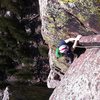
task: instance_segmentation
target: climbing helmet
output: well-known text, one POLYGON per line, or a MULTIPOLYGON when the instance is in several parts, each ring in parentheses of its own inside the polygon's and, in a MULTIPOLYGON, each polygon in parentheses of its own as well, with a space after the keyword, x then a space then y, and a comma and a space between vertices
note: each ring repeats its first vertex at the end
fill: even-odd
POLYGON ((69 50, 69 47, 66 45, 61 45, 59 48, 59 52, 62 53, 64 53, 69 50))

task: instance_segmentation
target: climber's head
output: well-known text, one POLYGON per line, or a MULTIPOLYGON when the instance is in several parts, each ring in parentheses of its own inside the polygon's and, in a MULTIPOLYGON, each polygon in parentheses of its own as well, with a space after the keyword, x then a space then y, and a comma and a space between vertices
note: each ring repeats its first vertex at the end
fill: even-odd
POLYGON ((64 52, 68 51, 68 49, 69 49, 67 45, 61 45, 59 48, 59 52, 62 53, 66 53, 64 52))
POLYGON ((56 57, 58 58, 63 56, 69 49, 69 48, 64 40, 60 40, 58 45, 56 49, 56 57))

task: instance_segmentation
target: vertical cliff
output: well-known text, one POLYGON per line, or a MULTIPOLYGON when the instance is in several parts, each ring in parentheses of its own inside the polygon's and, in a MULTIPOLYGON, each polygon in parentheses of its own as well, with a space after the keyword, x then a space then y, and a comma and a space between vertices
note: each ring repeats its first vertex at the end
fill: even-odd
MULTIPOLYGON (((86 48, 86 50, 80 56, 75 58, 72 64, 67 64, 64 57, 60 59, 56 59, 55 54, 55 50, 56 46, 60 39, 66 39, 71 37, 75 37, 76 35, 80 34, 85 37, 81 40, 80 39, 80 43, 91 45, 96 46, 94 45, 100 44, 100 38, 99 34, 100 30, 99 25, 100 27, 100 12, 99 14, 100 6, 100 1, 98 0, 39 0, 40 6, 40 10, 42 23, 42 27, 41 29, 43 38, 49 46, 49 61, 51 70, 47 80, 47 86, 50 88, 55 88, 54 92, 53 93, 50 98, 50 100, 99 100, 100 96, 99 84, 100 78, 99 80, 100 62, 99 64, 100 56, 100 49, 98 48, 86 48), (94 39, 94 40, 91 39, 95 38, 94 39)), ((80 53, 81 49, 79 49, 80 53)))

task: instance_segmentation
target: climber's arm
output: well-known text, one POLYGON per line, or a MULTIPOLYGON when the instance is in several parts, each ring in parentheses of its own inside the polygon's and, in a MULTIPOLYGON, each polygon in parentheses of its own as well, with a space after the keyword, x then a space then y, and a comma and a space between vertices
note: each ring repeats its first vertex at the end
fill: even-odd
POLYGON ((66 43, 70 42, 74 42, 76 38, 71 38, 64 40, 66 43))
POLYGON ((79 35, 75 38, 70 38, 65 40, 66 43, 70 42, 74 42, 73 46, 72 46, 74 50, 75 48, 77 44, 77 43, 82 36, 83 35, 79 35))
POLYGON ((72 47, 74 50, 77 44, 78 40, 75 39, 77 38, 70 38, 65 40, 66 43, 70 42, 74 42, 73 46, 72 47))

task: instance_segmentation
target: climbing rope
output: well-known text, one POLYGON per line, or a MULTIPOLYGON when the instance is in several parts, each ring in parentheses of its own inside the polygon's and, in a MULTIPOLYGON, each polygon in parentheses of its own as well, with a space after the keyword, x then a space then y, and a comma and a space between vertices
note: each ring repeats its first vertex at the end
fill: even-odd
POLYGON ((82 48, 100 48, 100 46, 77 46, 75 47, 82 48))

